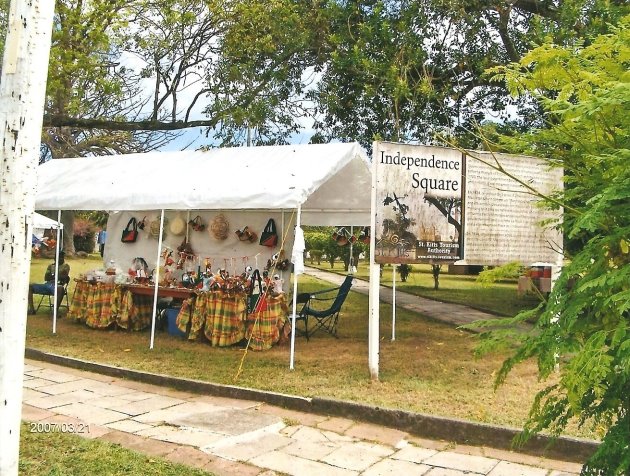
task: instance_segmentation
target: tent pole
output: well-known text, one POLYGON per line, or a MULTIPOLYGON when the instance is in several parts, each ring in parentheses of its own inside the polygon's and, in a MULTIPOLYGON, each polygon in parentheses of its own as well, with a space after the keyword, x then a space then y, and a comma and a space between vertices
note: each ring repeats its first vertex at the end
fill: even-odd
POLYGON ((162 245, 162 241, 164 221, 164 209, 161 210, 160 225, 160 230, 158 238, 158 243, 156 264, 154 276, 154 294, 152 315, 151 330, 150 345, 150 349, 153 349, 154 345, 156 320, 157 304, 158 297, 159 275, 160 260, 162 245))
MULTIPOLYGON (((281 225, 282 235, 284 238, 285 234, 284 232, 285 228, 285 211, 286 210, 282 209, 281 214, 281 225)), ((280 274, 281 279, 284 279, 283 271, 281 269, 280 274)), ((282 247, 284 248, 284 243, 281 243, 282 247)), ((273 277, 270 278, 273 279, 273 277)))
MULTIPOLYGON (((290 369, 293 370, 294 368, 295 335, 296 333, 296 316, 297 296, 298 276, 294 271, 293 275, 294 279, 292 302, 293 309, 292 313, 291 334, 290 359, 290 369)), ((301 227, 301 204, 299 204, 297 209, 296 228, 301 227)))
POLYGON ((353 240, 354 234, 353 229, 353 225, 351 225, 350 228, 351 239, 350 240, 350 245, 349 266, 349 274, 353 274, 353 268, 354 264, 353 255, 353 240))
POLYGON ((57 313, 58 291, 58 282, 59 264, 60 242, 60 230, 61 214, 61 210, 58 210, 57 222, 56 239, 55 262, 55 272, 53 286, 54 284, 53 305, 53 322, 52 333, 56 334, 57 313))
POLYGON ((394 263, 392 271, 392 315, 392 341, 395 341, 395 335, 396 313, 396 273, 397 265, 394 263))
POLYGON ((369 288, 369 312, 368 335, 368 364, 371 380, 378 380, 379 376, 379 327, 380 311, 379 307, 380 279, 380 267, 375 260, 376 236, 376 220, 377 200, 376 196, 377 180, 377 160, 373 160, 372 165, 371 206, 370 227, 370 259, 369 288))

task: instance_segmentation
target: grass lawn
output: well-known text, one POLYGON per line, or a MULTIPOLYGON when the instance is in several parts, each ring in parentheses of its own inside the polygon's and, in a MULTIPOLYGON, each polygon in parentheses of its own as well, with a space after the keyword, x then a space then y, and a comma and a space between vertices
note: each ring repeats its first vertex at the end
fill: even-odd
MULTIPOLYGON (((505 316, 512 316, 523 310, 534 308, 540 301, 533 295, 517 296, 517 282, 504 282, 496 283, 490 286, 482 286, 476 282, 476 276, 446 274, 447 266, 443 266, 439 279, 440 285, 438 291, 434 290, 434 282, 430 265, 414 264, 406 282, 401 282, 399 273, 397 272, 396 289, 426 298, 447 302, 462 304, 478 309, 505 316)), ((320 266, 307 260, 306 265, 323 270, 342 274, 346 274, 343 263, 338 260, 332 269, 329 263, 322 261, 320 266)), ((381 285, 392 287, 392 266, 384 266, 381 285)), ((369 280, 369 271, 367 262, 363 261, 359 263, 356 276, 362 279, 369 280)))
POLYGON ((21 430, 19 473, 24 476, 61 475, 85 476, 100 475, 114 475, 143 476, 153 474, 176 476, 212 476, 210 473, 179 464, 172 463, 158 457, 151 457, 127 450, 119 445, 97 440, 89 440, 76 435, 59 432, 39 433, 30 431, 30 424, 23 423, 21 430))
MULTIPOLYGON (((536 391, 543 386, 537 381, 535 362, 527 363, 513 371, 506 383, 495 392, 493 388, 494 375, 506 355, 495 355, 476 360, 473 356, 475 340, 472 334, 402 309, 397 310, 397 341, 391 342, 391 321, 385 318, 381 319, 380 381, 370 381, 367 361, 368 297, 351 292, 344 306, 339 324, 339 339, 319 332, 309 342, 299 337, 296 342, 295 371, 289 370, 289 345, 277 346, 268 351, 247 353, 241 375, 235 380, 244 350, 236 348, 213 348, 206 342, 189 342, 162 332, 156 334, 155 348, 149 351, 149 332, 129 332, 118 330, 94 330, 63 317, 58 321, 57 334, 52 336, 50 314, 42 309, 37 315, 28 317, 27 346, 52 353, 157 373, 304 396, 320 396, 475 421, 520 427, 525 419, 536 391)), ((100 261, 69 259, 73 276, 99 265, 100 261)), ((328 288, 331 284, 305 276, 300 285, 300 292, 328 288)), ((599 432, 572 428, 571 434, 596 438, 599 432)), ((391 316, 391 305, 381 304, 381 316, 391 316)), ((34 261, 33 266, 36 274, 44 264, 34 261)))

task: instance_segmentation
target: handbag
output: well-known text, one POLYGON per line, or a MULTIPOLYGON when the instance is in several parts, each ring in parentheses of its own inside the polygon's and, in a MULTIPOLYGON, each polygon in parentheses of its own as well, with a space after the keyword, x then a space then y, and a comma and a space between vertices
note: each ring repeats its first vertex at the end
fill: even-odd
POLYGON ((271 247, 276 246, 278 239, 275 222, 271 217, 267 223, 261 235, 259 243, 264 246, 271 247))
POLYGON ((262 283, 262 279, 260 275, 260 271, 257 269, 251 274, 251 281, 248 298, 248 310, 247 308, 248 313, 253 313, 265 311, 267 309, 266 292, 267 291, 263 292, 262 283), (253 294, 256 283, 258 284, 259 293, 253 294))
POLYGON ((136 218, 132 217, 129 221, 126 227, 122 232, 121 238, 121 242, 126 243, 132 243, 136 241, 138 236, 138 227, 136 218))
POLYGON ((190 220, 189 223, 192 227, 194 231, 204 231, 206 226, 203 224, 202 219, 200 215, 197 215, 194 219, 190 220))

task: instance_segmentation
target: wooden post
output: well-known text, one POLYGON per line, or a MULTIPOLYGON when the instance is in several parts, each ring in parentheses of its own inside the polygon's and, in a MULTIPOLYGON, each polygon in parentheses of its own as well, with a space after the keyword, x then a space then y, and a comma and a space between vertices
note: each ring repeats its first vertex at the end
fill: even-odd
POLYGON ((12 0, 9 13, 8 27, 0 83, 1 159, 0 174, 0 436, 0 475, 18 475, 18 468, 27 306, 27 292, 31 253, 31 237, 28 232, 34 210, 36 189, 36 172, 38 164, 53 16, 55 2, 47 0, 37 1, 12 0))

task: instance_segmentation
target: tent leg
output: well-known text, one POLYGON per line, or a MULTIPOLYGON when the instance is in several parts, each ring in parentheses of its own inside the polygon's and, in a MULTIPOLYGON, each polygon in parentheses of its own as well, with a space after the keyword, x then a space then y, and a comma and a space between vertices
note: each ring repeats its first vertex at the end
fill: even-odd
POLYGON ((60 242, 60 230, 61 214, 61 210, 58 210, 57 222, 56 239, 55 262, 55 276, 54 283, 53 306, 53 322, 52 333, 56 335, 57 313, 58 291, 58 285, 57 287, 59 272, 59 264, 60 242))
POLYGON ((158 239, 158 243, 156 263, 155 271, 154 276, 154 294, 152 316, 151 326, 150 349, 153 349, 154 345, 155 333, 156 321, 157 305, 158 297, 159 275, 159 269, 162 244, 163 229, 164 223, 164 209, 161 210, 160 225, 160 230, 158 239))
MULTIPOLYGON (((294 280, 294 284, 292 300, 292 316, 291 335, 290 358, 290 369, 293 370, 294 368, 295 341, 296 327, 296 317, 297 297, 298 275, 293 272, 294 280)), ((297 209, 296 228, 301 226, 301 203, 297 209)))
POLYGON ((396 274, 397 266, 395 263, 392 267, 392 325, 392 336, 391 340, 395 342, 395 335, 396 313, 396 274))

